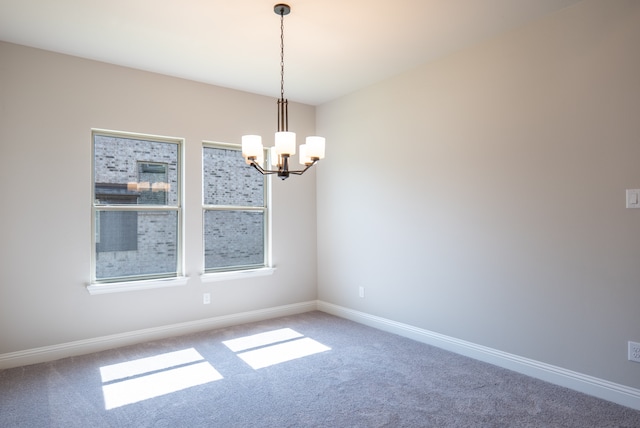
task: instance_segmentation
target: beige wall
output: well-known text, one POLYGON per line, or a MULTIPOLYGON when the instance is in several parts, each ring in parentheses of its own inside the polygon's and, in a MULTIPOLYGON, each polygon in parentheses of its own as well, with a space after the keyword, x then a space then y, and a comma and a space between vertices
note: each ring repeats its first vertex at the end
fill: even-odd
MULTIPOLYGON (((90 338, 308 301, 316 298, 316 267, 315 171, 286 181, 273 180, 273 258, 277 269, 273 276, 202 284, 199 277, 202 268, 201 207, 201 141, 206 140, 238 143, 242 134, 260 133, 269 145, 276 128, 276 98, 264 97, 0 42, 0 196, 0 354, 14 352, 90 338), (84 289, 90 278, 91 128, 99 128, 185 138, 185 224, 186 273, 190 278, 186 286, 181 287, 92 296, 84 289), (211 293, 211 305, 202 305, 203 292, 211 293)), ((315 108, 294 103, 290 108, 290 129, 302 136, 315 134, 315 108)))
MULTIPOLYGON (((351 308, 640 389, 640 364, 626 361, 627 340, 640 341, 640 210, 624 209, 624 189, 640 187, 640 50, 640 2, 629 0, 590 0, 499 38, 416 69, 318 108, 318 133, 328 138, 327 157, 317 169, 318 289, 316 285, 316 171, 284 182, 274 180, 274 261, 278 268, 274 276, 201 285, 200 143, 203 139, 238 143, 241 134, 258 133, 266 137, 274 131, 274 99, 13 45, 0 44, 0 354, 316 299, 351 308), (84 289, 89 277, 90 241, 90 131, 92 127, 186 138, 186 273, 191 277, 185 287, 91 296, 84 289), (212 305, 202 305, 202 292, 211 292, 212 305), (358 286, 366 287, 366 298, 358 298, 358 286)), ((291 128, 302 136, 314 133, 314 107, 291 105, 291 128)))
POLYGON ((539 22, 318 107, 317 131, 328 139, 327 158, 318 170, 318 299, 639 389, 640 364, 627 361, 627 340, 640 341, 640 210, 625 209, 625 189, 640 187, 640 2, 631 0, 588 0, 539 22), (358 286, 365 286, 365 298, 358 298, 358 286))

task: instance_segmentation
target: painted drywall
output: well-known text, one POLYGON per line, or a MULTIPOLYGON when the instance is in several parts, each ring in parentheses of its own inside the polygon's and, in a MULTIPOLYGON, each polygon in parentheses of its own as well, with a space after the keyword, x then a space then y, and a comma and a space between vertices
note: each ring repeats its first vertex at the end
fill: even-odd
MULTIPOLYGON (((316 232, 315 171, 284 181, 273 179, 273 260, 277 270, 270 276, 202 284, 199 276, 202 270, 201 154, 202 140, 239 143, 241 135, 254 133, 262 135, 266 144, 271 145, 276 125, 276 99, 222 88, 0 42, 0 192, 3 196, 0 214, 0 354, 15 352, 91 338, 309 301, 316 299, 316 232), (91 128, 96 128, 185 138, 185 272, 189 277, 187 286, 91 296, 85 288, 90 279, 91 217, 91 128), (211 305, 203 305, 204 292, 211 293, 211 305)), ((300 139, 315 132, 315 107, 292 103, 290 107, 290 130, 297 132, 300 139)))
POLYGON ((625 209, 625 189, 640 187, 640 2, 623 0, 588 0, 525 27, 318 107, 317 131, 328 139, 327 158, 318 173, 318 299, 631 387, 640 388, 640 364, 627 361, 627 340, 640 341, 640 210, 625 209), (364 298, 359 297, 360 286, 365 287, 364 298))

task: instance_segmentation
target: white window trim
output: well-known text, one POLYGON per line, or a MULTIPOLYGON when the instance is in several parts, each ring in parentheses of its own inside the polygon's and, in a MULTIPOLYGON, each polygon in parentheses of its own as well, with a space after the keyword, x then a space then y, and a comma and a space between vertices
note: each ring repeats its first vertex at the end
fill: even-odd
POLYGON ((100 284, 90 284, 86 286, 88 292, 92 295, 145 290, 151 289, 171 287, 182 286, 186 285, 188 281, 189 277, 173 277, 171 278, 155 279, 124 282, 106 283, 100 284))
MULTIPOLYGON (((118 131, 96 128, 91 128, 91 142, 92 188, 91 192, 92 226, 91 281, 86 287, 91 295, 117 292, 169 287, 186 285, 188 278, 183 275, 185 264, 184 244, 185 230, 185 202, 184 197, 185 169, 185 142, 184 138, 118 131), (155 141, 177 144, 179 169, 178 178, 179 182, 177 206, 165 206, 151 207, 148 211, 159 210, 167 210, 176 211, 178 216, 178 226, 177 245, 178 257, 176 269, 177 276, 165 278, 143 278, 133 281, 105 282, 97 281, 95 277, 96 269, 96 233, 98 229, 96 220, 98 210, 95 204, 95 185, 94 181, 95 167, 94 139, 96 134, 125 138, 140 139, 151 139, 155 141)), ((111 210, 108 206, 100 207, 100 211, 111 210)), ((115 207, 126 209, 130 207, 115 207)))
POLYGON ((276 269, 275 267, 264 267, 264 268, 241 270, 225 271, 205 273, 201 274, 200 277, 202 283, 207 283, 231 280, 252 278, 272 275, 276 269))

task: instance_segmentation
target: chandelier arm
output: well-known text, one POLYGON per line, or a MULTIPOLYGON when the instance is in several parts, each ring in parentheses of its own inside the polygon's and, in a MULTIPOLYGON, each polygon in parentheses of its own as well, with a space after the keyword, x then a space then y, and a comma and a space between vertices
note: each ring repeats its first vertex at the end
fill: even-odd
POLYGON ((314 165, 317 161, 314 160, 313 163, 310 164, 305 166, 305 168, 301 170, 289 170, 288 173, 290 174, 301 175, 314 165))
POLYGON ((314 159, 311 164, 305 166, 305 168, 301 170, 290 170, 287 168, 280 168, 277 170, 269 170, 263 168, 252 159, 250 165, 264 175, 277 174, 286 178, 289 174, 297 175, 301 175, 314 165, 318 161, 314 159))
POLYGON ((253 160, 251 160, 251 164, 249 164, 261 173, 261 174, 266 175, 278 173, 278 171, 275 171, 267 170, 263 168, 253 160))

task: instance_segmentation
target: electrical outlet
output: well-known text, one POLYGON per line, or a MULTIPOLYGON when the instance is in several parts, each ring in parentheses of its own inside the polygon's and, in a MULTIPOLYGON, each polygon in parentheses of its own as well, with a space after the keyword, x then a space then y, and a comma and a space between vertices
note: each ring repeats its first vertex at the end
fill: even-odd
POLYGON ((628 344, 628 360, 636 362, 640 362, 640 343, 629 341, 628 344))
POLYGON ((359 289, 359 296, 360 298, 364 298, 365 296, 365 288, 362 286, 360 286, 359 289))
POLYGON ((203 296, 203 304, 209 304, 211 303, 210 294, 211 293, 204 293, 203 296))

